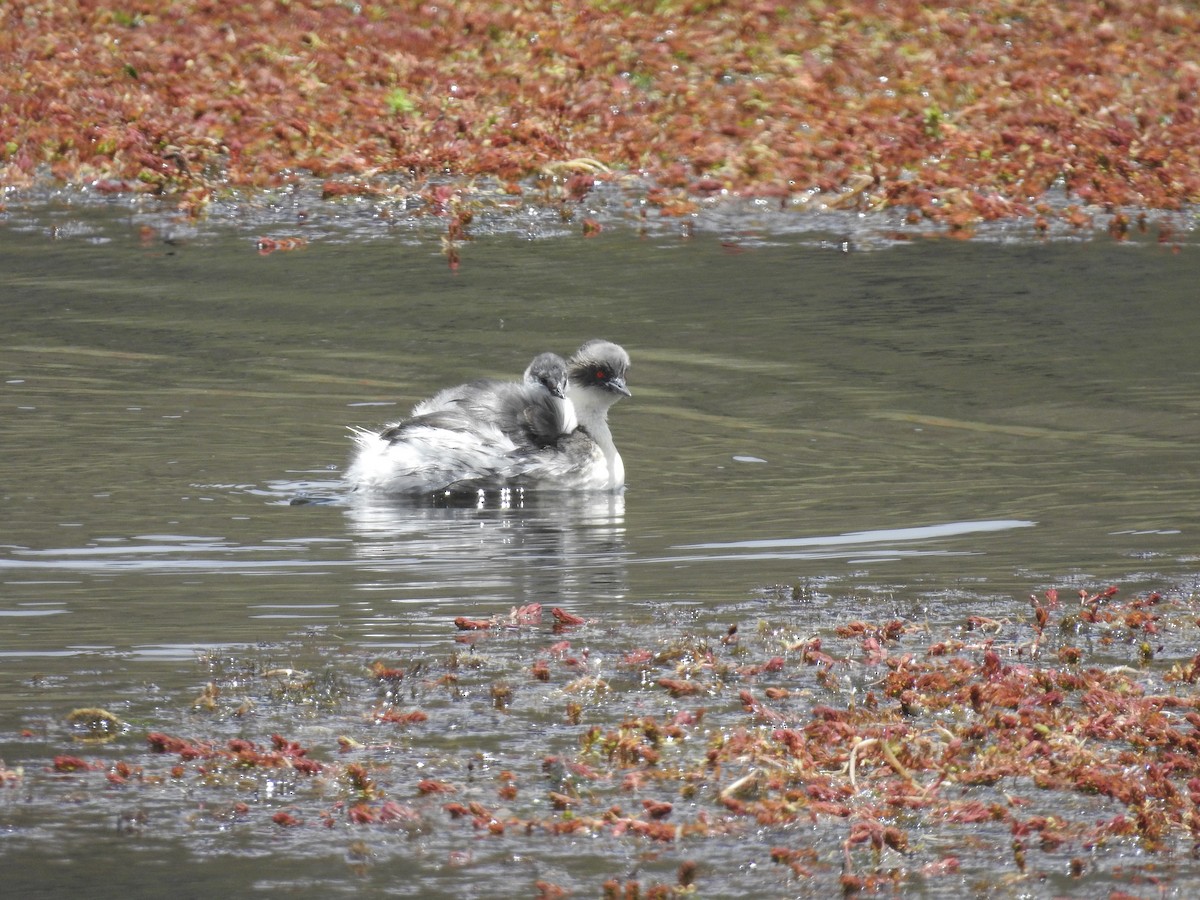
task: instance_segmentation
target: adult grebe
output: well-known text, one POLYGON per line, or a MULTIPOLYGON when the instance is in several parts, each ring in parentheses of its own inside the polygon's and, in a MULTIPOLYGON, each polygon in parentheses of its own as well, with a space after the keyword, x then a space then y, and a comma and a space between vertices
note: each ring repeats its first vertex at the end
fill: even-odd
POLYGON ((521 486, 545 490, 620 490, 624 484, 624 467, 607 422, 608 408, 622 396, 631 396, 625 381, 630 364, 628 355, 620 346, 600 339, 586 342, 566 364, 554 354, 541 354, 532 361, 522 383, 483 379, 443 391, 415 406, 411 417, 378 430, 354 429, 356 446, 345 480, 357 490, 377 494, 421 494, 521 486))

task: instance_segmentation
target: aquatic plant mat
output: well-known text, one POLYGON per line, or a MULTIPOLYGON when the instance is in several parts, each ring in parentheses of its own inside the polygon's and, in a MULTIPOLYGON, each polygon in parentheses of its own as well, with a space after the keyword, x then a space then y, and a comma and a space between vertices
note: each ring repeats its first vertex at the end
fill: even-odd
POLYGON ((466 214, 478 182, 512 200, 528 193, 535 204, 544 187, 578 202, 600 182, 634 182, 634 215, 689 216, 714 197, 754 198, 782 210, 895 211, 910 225, 939 227, 967 237, 982 223, 1021 217, 1043 232, 1060 225, 1084 229, 1098 212, 1123 236, 1141 210, 1177 211, 1200 200, 1200 172, 1194 164, 1200 72, 1194 48, 1200 13, 1195 4, 992 0, 982 4, 713 2, 496 2, 412 3, 287 2, 243 4, 8 0, 0 12, 0 187, 24 190, 47 179, 109 195, 160 196, 193 215, 246 191, 276 190, 316 179, 325 197, 372 204, 389 220, 446 208, 466 214))
POLYGON ((141 698, 28 718, 21 733, 0 735, 13 756, 0 769, 0 828, 6 850, 19 856, 44 842, 68 859, 79 847, 107 843, 109 854, 136 864, 138 850, 157 841, 178 840, 197 863, 264 857, 286 861, 258 889, 314 888, 313 860, 344 882, 392 895, 649 897, 867 894, 1140 896, 1195 891, 1200 792, 1200 599, 1194 591, 1039 590, 1008 620, 981 615, 1013 600, 961 597, 962 618, 934 625, 916 615, 846 618, 888 603, 779 585, 710 611, 663 606, 653 620, 630 625, 616 608, 600 619, 534 605, 499 616, 446 616, 444 642, 409 656, 376 659, 340 642, 334 630, 310 633, 291 643, 203 655, 194 662, 195 689, 174 698, 147 689, 141 698), (295 859, 294 882, 280 876, 295 859))

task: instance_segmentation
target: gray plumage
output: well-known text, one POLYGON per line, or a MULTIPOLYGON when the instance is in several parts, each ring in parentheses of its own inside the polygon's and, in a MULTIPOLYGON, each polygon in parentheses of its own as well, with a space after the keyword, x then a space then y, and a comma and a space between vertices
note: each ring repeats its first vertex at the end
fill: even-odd
POLYGON ((480 379, 442 391, 414 406, 411 417, 384 430, 380 435, 389 440, 401 439, 415 427, 430 426, 454 430, 477 431, 484 425, 494 426, 510 436, 518 446, 531 445, 539 448, 553 444, 561 435, 571 432, 577 424, 573 410, 566 398, 568 375, 567 363, 557 354, 545 352, 535 357, 525 371, 521 384, 493 379, 480 379))

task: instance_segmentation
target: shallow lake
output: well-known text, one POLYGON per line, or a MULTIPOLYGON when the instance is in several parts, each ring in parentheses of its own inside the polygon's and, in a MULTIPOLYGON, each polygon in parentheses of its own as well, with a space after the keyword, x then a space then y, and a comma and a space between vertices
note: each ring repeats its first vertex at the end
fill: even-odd
MULTIPOLYGON (((35 768, 65 750, 61 719, 75 707, 104 707, 139 725, 122 751, 131 754, 148 730, 195 732, 205 727, 188 706, 221 664, 256 653, 262 665, 313 666, 331 647, 348 660, 431 660, 455 651, 455 616, 485 619, 531 603, 562 608, 619 633, 683 622, 753 625, 768 598, 791 597, 794 627, 810 634, 851 619, 920 619, 943 625, 976 613, 1002 619, 1026 614, 1029 594, 1049 589, 1194 590, 1200 570, 1200 305, 1200 255, 1193 241, 1170 247, 1147 239, 911 241, 861 252, 829 236, 751 228, 689 235, 609 227, 597 236, 482 233, 460 246, 458 268, 448 266, 436 234, 397 228, 260 255, 251 226, 219 221, 176 237, 157 219, 150 228, 124 207, 52 203, 0 219, 0 512, 0 761, 35 768), (609 416, 626 464, 628 491, 621 497, 493 499, 465 507, 361 501, 337 483, 350 447, 347 426, 387 423, 439 388, 483 375, 515 378, 538 350, 568 353, 591 336, 619 341, 632 355, 631 397, 609 416)), ((367 875, 313 837, 298 846, 160 819, 144 828, 87 802, 63 817, 14 786, 0 800, 0 859, 22 897, 85 888, 88 896, 123 896, 144 877, 181 877, 195 895, 263 893, 532 896, 533 873, 570 865, 518 857, 455 868, 411 834, 405 840, 436 860, 386 854, 367 875)), ((504 720, 484 717, 478 734, 429 738, 445 755, 509 753, 504 720)), ((804 890, 743 869, 703 894, 802 894, 804 890)), ((587 897, 598 891, 583 873, 557 872, 587 897)), ((564 842, 551 853, 586 858, 592 851, 564 842)), ((1130 664, 1134 650, 1117 646, 1109 664, 1130 664)), ((608 873, 605 849, 590 871, 608 873)))

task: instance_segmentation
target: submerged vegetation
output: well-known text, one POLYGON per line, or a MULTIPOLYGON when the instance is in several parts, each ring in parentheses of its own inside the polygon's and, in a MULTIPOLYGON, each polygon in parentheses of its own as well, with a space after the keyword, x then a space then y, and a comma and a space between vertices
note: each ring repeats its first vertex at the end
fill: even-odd
POLYGON ((642 206, 660 215, 688 215, 709 197, 759 197, 785 209, 888 209, 968 235, 979 222, 1025 217, 1042 230, 1055 223, 1084 228, 1096 210, 1109 214, 1119 237, 1143 210, 1177 210, 1200 199, 1200 172, 1193 156, 1200 139, 1200 66, 1194 58, 1200 11, 1195 5, 996 0, 968 7, 912 2, 582 2, 351 3, 332 0, 240 3, 11 0, 0 8, 0 185, 20 189, 52 179, 106 192, 159 194, 193 215, 239 189, 267 189, 318 178, 328 199, 365 196, 393 203, 393 211, 444 211, 448 189, 519 195, 548 180, 563 197, 580 200, 601 181, 627 182, 642 206))
POLYGON ((814 607, 801 591, 765 589, 753 615, 716 610, 711 621, 671 622, 633 629, 531 605, 501 617, 446 619, 444 648, 410 659, 354 661, 317 635, 311 645, 200 658, 201 692, 100 744, 74 733, 79 711, 60 721, 31 719, 19 740, 26 764, 0 770, 4 793, 26 795, 20 817, 6 800, 8 843, 59 815, 107 829, 114 807, 125 835, 184 835, 199 845, 237 835, 240 851, 340 857, 368 885, 377 863, 400 858, 414 871, 476 884, 501 872, 508 896, 648 897, 858 893, 1028 891, 1049 881, 1055 892, 1094 896, 1152 883, 1156 892, 1195 889, 1193 858, 1200 844, 1199 598, 1183 591, 1122 597, 1117 588, 1062 596, 1053 589, 1029 597, 1026 614, 1003 621, 972 614, 947 627, 916 620, 851 621, 812 631, 814 607), (310 668, 280 667, 265 653, 310 657, 310 668))

